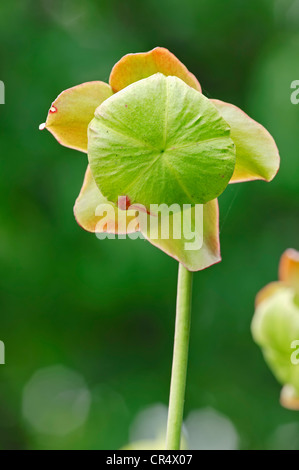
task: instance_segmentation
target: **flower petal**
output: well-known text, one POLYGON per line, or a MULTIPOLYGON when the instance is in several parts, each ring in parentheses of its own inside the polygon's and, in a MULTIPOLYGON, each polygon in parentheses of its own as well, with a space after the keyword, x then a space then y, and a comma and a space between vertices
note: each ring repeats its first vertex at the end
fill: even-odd
POLYGON ((267 130, 261 125, 252 119, 236 106, 214 99, 212 101, 227 122, 231 128, 231 137, 236 146, 236 164, 231 183, 255 180, 262 180, 271 181, 274 177, 279 169, 280 159, 278 150, 274 140, 267 130))
POLYGON ((128 54, 123 57, 116 63, 111 72, 109 82, 114 92, 117 92, 134 82, 152 75, 159 72, 167 76, 171 75, 179 77, 181 79, 191 87, 201 92, 201 87, 195 76, 177 59, 175 55, 165 48, 157 47, 150 51, 145 53, 128 54))
POLYGON ((252 321, 251 328, 253 338, 257 344, 261 347, 265 360, 280 383, 291 385, 294 389, 294 393, 299 397, 299 370, 293 360, 295 358, 297 362, 297 353, 299 333, 299 309, 294 300, 294 291, 289 287, 281 287, 257 307, 252 321))
MULTIPOLYGON (((155 216, 148 215, 146 226, 144 223, 144 215, 140 214, 139 218, 140 224, 140 228, 142 233, 148 241, 184 265, 189 271, 198 271, 206 268, 221 261, 219 237, 219 211, 217 198, 202 206, 202 226, 197 233, 202 239, 202 244, 200 248, 191 250, 188 244, 193 243, 191 232, 186 234, 180 239, 173 238, 173 217, 175 216, 170 217, 169 230, 170 235, 169 239, 156 238, 151 238, 150 228, 152 223, 150 219, 154 219, 155 216)), ((194 234, 194 228, 195 208, 192 206, 192 231, 194 234)))
POLYGON ((267 299, 272 295, 278 290, 283 287, 285 287, 285 284, 279 281, 275 281, 270 283, 261 289, 258 293, 255 300, 255 305, 256 307, 262 302, 267 299))
POLYGON ((74 206, 74 214, 77 221, 80 226, 87 231, 99 233, 103 232, 123 234, 136 232, 139 227, 135 211, 121 211, 112 203, 107 200, 101 193, 96 184, 93 177, 89 166, 88 165, 86 172, 82 188, 74 206))
MULTIPOLYGON (((136 212, 131 210, 125 211, 118 210, 118 208, 104 197, 96 185, 89 166, 88 166, 85 176, 84 182, 80 193, 76 201, 74 209, 75 218, 80 226, 90 232, 94 232, 98 233, 103 232, 124 234, 139 231, 154 245, 186 266, 191 271, 195 271, 204 269, 209 266, 221 261, 219 238, 219 218, 218 201, 214 200, 202 206, 203 210, 203 225, 202 229, 203 241, 201 248, 197 250, 186 250, 186 243, 193 243, 189 233, 181 239, 175 239, 172 237, 165 239, 150 238, 150 224, 152 220, 156 222, 155 216, 151 216, 141 212, 137 217, 136 212), (126 216, 119 221, 119 214, 126 216)), ((170 216, 170 234, 172 234, 172 220, 170 216)), ((196 210, 192 207, 192 211, 196 210)))
POLYGON ((73 87, 62 92, 52 104, 47 117, 46 123, 40 126, 41 130, 45 128, 49 130, 61 145, 87 153, 87 129, 89 122, 93 119, 95 110, 99 105, 113 94, 109 85, 100 81, 89 82, 73 87))
POLYGON ((281 391, 280 398, 280 402, 282 406, 290 410, 298 411, 299 409, 299 398, 295 388, 291 385, 289 384, 285 384, 287 385, 284 385, 281 391))
POLYGON ((293 249, 287 249, 283 254, 280 259, 279 272, 279 279, 295 289, 295 290, 299 292, 299 252, 293 249))

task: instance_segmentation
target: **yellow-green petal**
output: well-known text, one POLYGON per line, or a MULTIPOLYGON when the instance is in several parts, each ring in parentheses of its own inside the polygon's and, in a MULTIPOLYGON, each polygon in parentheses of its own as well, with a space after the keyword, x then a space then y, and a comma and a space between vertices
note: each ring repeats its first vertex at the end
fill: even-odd
POLYGON ((87 129, 88 125, 93 118, 95 110, 99 105, 113 94, 111 87, 106 83, 99 81, 92 81, 68 89, 62 92, 51 105, 46 122, 40 126, 40 129, 48 129, 61 145, 87 153, 87 129))
POLYGON ((232 175, 231 183, 255 180, 260 180, 271 181, 275 176, 279 168, 280 160, 278 149, 273 138, 267 130, 260 124, 255 121, 236 106, 217 100, 211 100, 217 108, 223 117, 231 127, 231 137, 236 146, 236 164, 233 176, 232 175))
POLYGON ((85 175, 84 181, 79 195, 75 203, 74 209, 74 213, 76 220, 81 227, 87 231, 95 233, 103 233, 105 232, 114 234, 116 233, 123 234, 136 232, 139 227, 135 211, 118 211, 117 206, 110 202, 102 195, 95 182, 89 166, 88 165, 85 175))
POLYGON ((88 165, 85 175, 83 185, 74 207, 74 214, 77 221, 80 226, 89 232, 102 233, 106 232, 108 233, 121 234, 132 233, 139 230, 139 226, 137 218, 138 214, 135 210, 126 211, 118 210, 117 206, 105 198, 100 191, 95 182, 89 167, 88 165))
POLYGON ((273 295, 281 288, 285 287, 284 283, 279 281, 275 281, 270 283, 261 289, 258 293, 255 300, 255 305, 256 307, 261 303, 266 300, 273 295))
MULTIPOLYGON (((173 217, 177 217, 178 214, 170 216, 169 229, 170 236, 169 239, 156 238, 152 238, 150 233, 151 221, 155 216, 147 215, 147 223, 145 228, 144 223, 144 214, 140 214, 139 218, 141 231, 148 241, 184 265, 189 271, 198 271, 206 268, 221 261, 219 237, 219 209, 217 198, 202 206, 202 226, 196 236, 202 237, 202 244, 199 249, 187 249, 195 239, 192 239, 191 234, 186 233, 180 240, 173 237, 173 217)), ((193 205, 192 209, 184 209, 192 212, 192 232, 194 227, 195 208, 193 205)))
MULTIPOLYGON (((95 183, 90 167, 88 167, 85 176, 84 182, 80 193, 75 203, 74 210, 75 217, 79 225, 87 231, 97 233, 105 232, 110 233, 132 233, 140 230, 144 237, 154 245, 186 266, 191 271, 195 271, 204 269, 209 266, 221 261, 219 238, 219 218, 218 201, 214 200, 202 206, 203 224, 199 231, 199 235, 204 239, 201 248, 197 250, 186 250, 186 244, 194 242, 188 234, 180 239, 175 239, 171 236, 169 240, 159 239, 151 239, 147 230, 151 225, 145 225, 145 220, 149 223, 155 216, 150 216, 144 213, 139 214, 132 210, 124 211, 119 211, 117 206, 108 201, 102 194, 95 183), (119 214, 121 214, 121 220, 119 220, 119 214), (125 219, 122 218, 126 215, 125 219)), ((172 234, 172 219, 170 216, 170 234, 172 234)), ((192 211, 196 210, 192 207, 192 211)))
POLYGON ((291 287, 297 292, 299 293, 299 251, 292 249, 287 249, 283 254, 280 259, 279 272, 279 279, 291 287))
POLYGON ((176 76, 193 88, 201 92, 201 87, 195 76, 190 72, 188 70, 185 65, 178 60, 176 56, 167 49, 162 47, 157 47, 150 51, 145 53, 126 54, 120 61, 116 63, 111 72, 109 82, 114 92, 117 92, 131 84, 137 81, 148 77, 159 72, 167 76, 176 76))
POLYGON ((280 394, 280 402, 283 407, 288 409, 291 410, 298 411, 299 409, 299 398, 298 393, 295 388, 291 384, 287 384, 283 386, 283 387, 280 394))
POLYGON ((251 328, 253 337, 256 343, 261 347, 265 360, 276 377, 281 384, 292 386, 297 397, 299 396, 298 342, 299 336, 299 308, 294 301, 294 291, 289 287, 284 287, 281 282, 282 286, 274 292, 266 299, 257 306, 252 322, 251 328))

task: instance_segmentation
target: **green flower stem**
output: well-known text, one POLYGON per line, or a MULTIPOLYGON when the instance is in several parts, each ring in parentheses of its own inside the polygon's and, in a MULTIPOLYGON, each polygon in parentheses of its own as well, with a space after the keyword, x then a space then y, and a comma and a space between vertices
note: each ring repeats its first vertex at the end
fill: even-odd
POLYGON ((169 404, 166 443, 166 450, 179 450, 181 441, 181 432, 183 417, 185 395, 187 368, 190 330, 191 308, 192 282, 192 273, 185 268, 182 264, 179 264, 177 295, 177 306, 174 345, 171 382, 169 404))

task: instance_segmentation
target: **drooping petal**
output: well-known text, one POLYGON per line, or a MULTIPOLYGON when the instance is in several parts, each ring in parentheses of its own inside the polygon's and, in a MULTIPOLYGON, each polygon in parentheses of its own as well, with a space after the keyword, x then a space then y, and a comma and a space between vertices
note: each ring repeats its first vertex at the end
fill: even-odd
POLYGON ((120 61, 116 63, 111 72, 109 82, 114 92, 117 92, 134 82, 152 75, 159 72, 167 76, 177 76, 190 86, 201 92, 201 87, 195 76, 189 72, 185 65, 178 60, 175 55, 165 48, 157 47, 150 51, 145 53, 126 54, 120 61))
POLYGON ((114 204, 110 202, 102 195, 95 182, 89 166, 88 165, 86 172, 82 188, 74 206, 74 214, 77 221, 80 226, 87 231, 92 232, 100 233, 102 232, 123 234, 136 232, 138 229, 138 223, 135 211, 125 211, 119 210, 114 204))
MULTIPOLYGON (((219 238, 219 218, 218 201, 214 200, 202 206, 202 214, 199 218, 198 227, 195 223, 195 208, 189 209, 192 213, 190 228, 181 239, 174 239, 173 234, 173 215, 169 219, 169 239, 155 238, 150 238, 150 228, 152 223, 154 227, 157 220, 155 216, 151 216, 142 212, 136 214, 135 210, 122 211, 104 197, 96 185, 89 167, 88 166, 83 185, 75 204, 74 211, 75 217, 79 225, 87 231, 99 233, 103 232, 112 233, 132 233, 140 230, 143 235, 154 245, 186 266, 189 270, 194 271, 205 269, 207 267, 221 261, 219 238), (196 249, 190 249, 194 243, 201 246, 196 249), (194 230, 198 230, 195 238, 194 234, 194 230)), ((161 234, 161 223, 159 219, 158 228, 158 234, 161 234)))
POLYGON ((296 391, 295 387, 289 384, 285 384, 287 385, 284 385, 281 391, 280 398, 280 402, 282 406, 290 410, 298 411, 299 409, 299 397, 297 392, 296 391))
POLYGON ((99 105, 113 94, 110 86, 104 82, 98 81, 94 81, 81 84, 66 90, 61 93, 52 104, 47 117, 46 123, 40 126, 41 130, 45 128, 49 130, 61 145, 87 153, 87 129, 89 122, 93 119, 95 110, 99 105))
MULTIPOLYGON (((155 226, 155 216, 147 215, 147 220, 142 213, 139 217, 141 231, 148 241, 184 265, 189 271, 198 271, 206 268, 221 261, 219 237, 219 211, 217 198, 201 206, 202 211, 200 215, 200 206, 198 204, 199 212, 196 219, 196 209, 193 205, 192 209, 186 209, 181 213, 181 229, 182 238, 174 238, 175 231, 174 226, 175 220, 177 221, 180 214, 174 214, 170 216, 169 223, 169 237, 164 239, 159 236, 152 236, 150 229, 155 226), (186 229, 187 218, 191 216, 191 223, 190 227, 186 229)), ((163 233, 161 226, 163 223, 163 216, 159 224, 159 234, 163 233)))
POLYGON ((275 176, 279 168, 280 160, 278 149, 273 138, 264 127, 252 119, 240 109, 233 105, 217 100, 211 100, 227 122, 231 128, 231 137, 236 146, 236 164, 231 183, 255 180, 260 180, 271 181, 275 176))
POLYGON ((299 252, 293 249, 287 249, 283 254, 280 259, 279 272, 279 279, 288 285, 293 288, 299 293, 299 252))

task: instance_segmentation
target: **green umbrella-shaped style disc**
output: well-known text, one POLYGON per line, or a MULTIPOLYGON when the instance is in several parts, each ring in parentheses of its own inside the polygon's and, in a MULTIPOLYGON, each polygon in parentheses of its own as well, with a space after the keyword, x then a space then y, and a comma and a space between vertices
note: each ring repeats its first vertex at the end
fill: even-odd
POLYGON ((89 126, 88 137, 88 153, 89 161, 94 178, 103 195, 116 204, 119 196, 126 196, 130 204, 142 204, 149 210, 151 204, 203 204, 219 196, 225 189, 233 173, 235 164, 235 148, 230 136, 230 127, 212 103, 198 91, 190 87, 177 77, 166 77, 159 73, 134 83, 109 98, 98 107, 89 126))

